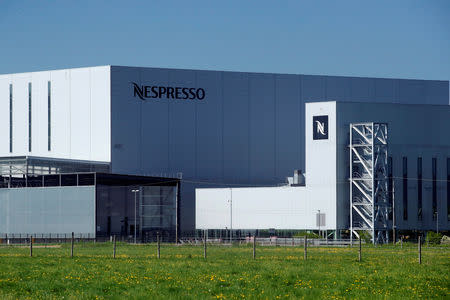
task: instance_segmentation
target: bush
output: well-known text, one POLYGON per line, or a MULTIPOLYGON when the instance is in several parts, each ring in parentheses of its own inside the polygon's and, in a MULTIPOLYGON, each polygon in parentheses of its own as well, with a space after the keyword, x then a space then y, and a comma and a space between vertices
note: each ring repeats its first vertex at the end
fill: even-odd
POLYGON ((372 239, 371 235, 366 231, 359 231, 358 234, 360 235, 361 239, 361 240, 365 241, 366 244, 371 243, 372 239))
POLYGON ((437 233, 432 231, 428 231, 426 237, 426 239, 427 243, 432 244, 440 244, 442 238, 442 234, 441 233, 437 233))

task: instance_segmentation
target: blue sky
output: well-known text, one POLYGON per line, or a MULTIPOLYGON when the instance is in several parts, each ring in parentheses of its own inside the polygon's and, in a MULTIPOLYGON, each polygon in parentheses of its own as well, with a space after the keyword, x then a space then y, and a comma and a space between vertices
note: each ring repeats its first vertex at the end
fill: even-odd
POLYGON ((398 1, 187 1, 16 1, 0 0, 0 73, 7 73, 110 64, 122 65, 287 73, 412 78, 450 80, 450 1, 398 1))

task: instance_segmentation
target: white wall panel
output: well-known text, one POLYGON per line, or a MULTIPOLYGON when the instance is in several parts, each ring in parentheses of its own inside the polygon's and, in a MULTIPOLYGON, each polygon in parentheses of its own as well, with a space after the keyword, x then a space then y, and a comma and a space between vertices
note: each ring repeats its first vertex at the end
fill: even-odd
POLYGON ((0 94, 6 94, 1 99, 1 107, 7 108, 1 110, 1 115, 5 114, 8 118, 1 121, 5 123, 5 133, 1 135, 0 156, 19 156, 23 155, 84 160, 110 161, 110 67, 99 67, 14 74, 6 76, 0 76, 1 81, 0 94), (9 82, 13 83, 13 152, 9 154, 9 82), (28 151, 28 82, 32 82, 32 152, 28 151), (48 151, 48 81, 51 81, 51 151, 48 151), (92 97, 96 97, 93 105, 92 97))
POLYGON ((28 83, 30 82, 31 78, 30 74, 24 73, 22 74, 15 74, 13 77, 13 153, 16 155, 29 155, 28 148, 28 83))
POLYGON ((91 109, 91 97, 90 88, 91 78, 89 69, 74 69, 70 71, 70 93, 69 97, 70 101, 70 117, 71 139, 70 143, 71 149, 71 157, 86 157, 83 159, 90 159, 91 147, 91 109))
POLYGON ((10 76, 2 75, 4 76, 0 76, 0 128, 3 128, 0 131, 0 156, 9 156, 9 125, 10 120, 9 111, 10 113, 9 106, 9 92, 10 76))
POLYGON ((231 224, 230 198, 231 199, 230 189, 196 189, 196 229, 221 229, 230 228, 231 224))
POLYGON ((90 90, 91 108, 90 120, 91 128, 90 140, 91 148, 90 159, 96 161, 111 161, 111 97, 110 74, 110 69, 109 65, 104 67, 90 68, 91 83, 90 84, 91 88, 90 90))
POLYGON ((52 79, 52 92, 51 115, 51 153, 52 157, 69 158, 71 157, 70 147, 71 137, 71 126, 70 103, 70 74, 69 70, 53 71, 51 75, 52 79))
MULTIPOLYGON (((305 119, 305 138, 306 176, 306 185, 311 193, 311 197, 316 201, 324 201, 326 207, 331 207, 335 212, 337 204, 336 186, 337 180, 336 175, 337 171, 336 150, 337 137, 338 133, 336 129, 337 116, 336 113, 336 102, 320 102, 316 103, 310 103, 306 104, 305 119), (328 116, 328 139, 318 140, 313 140, 313 116, 322 116, 324 115, 328 116)), ((327 215, 327 220, 334 224, 336 223, 336 213, 332 215, 327 215)))
POLYGON ((36 73, 32 73, 32 155, 45 157, 48 153, 48 83, 51 79, 51 74, 48 72, 38 72, 36 73))
POLYGON ((256 188, 248 188, 196 189, 196 229, 222 229, 231 228, 235 230, 244 229, 307 229, 311 230, 318 229, 316 222, 316 215, 320 208, 321 214, 325 214, 325 225, 320 229, 333 229, 336 225, 334 216, 335 206, 325 199, 314 197, 309 189, 302 187, 293 187, 286 186, 282 187, 256 188))

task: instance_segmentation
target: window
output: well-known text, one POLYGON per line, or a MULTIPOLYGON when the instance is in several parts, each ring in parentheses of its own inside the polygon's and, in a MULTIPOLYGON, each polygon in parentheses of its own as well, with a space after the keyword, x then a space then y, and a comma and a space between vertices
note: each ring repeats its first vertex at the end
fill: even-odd
POLYGON ((450 221, 450 158, 447 158, 447 220, 450 221))
POLYGON ((417 209, 418 207, 417 213, 418 221, 422 221, 422 203, 423 189, 422 170, 422 158, 418 156, 417 163, 417 202, 417 209))
POLYGON ((51 83, 52 82, 48 81, 48 151, 51 151, 51 83))
POLYGON ((11 83, 9 86, 9 115, 10 119, 9 126, 9 152, 12 153, 13 151, 13 86, 11 83))
POLYGON ((437 207, 437 160, 436 158, 432 158, 432 204, 433 220, 436 220, 438 216, 436 215, 438 214, 437 207))
POLYGON ((389 220, 392 220, 393 216, 392 213, 393 215, 393 166, 392 157, 388 157, 388 192, 389 210, 389 220))
POLYGON ((408 180, 407 161, 407 157, 403 157, 403 220, 407 220, 408 218, 408 180))
POLYGON ((28 127, 28 151, 31 152, 32 150, 32 86, 31 82, 29 83, 28 84, 28 127))

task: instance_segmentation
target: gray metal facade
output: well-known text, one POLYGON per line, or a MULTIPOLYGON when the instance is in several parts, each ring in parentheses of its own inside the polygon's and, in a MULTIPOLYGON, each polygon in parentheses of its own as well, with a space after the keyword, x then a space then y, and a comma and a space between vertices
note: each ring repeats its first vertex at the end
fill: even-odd
POLYGON ((95 237, 95 186, 72 186, 74 187, 12 188, 8 188, 0 189, 0 233, 6 233, 10 235, 19 234, 32 234, 36 236, 52 234, 65 234, 69 237, 73 231, 79 236, 88 237, 95 237))
POLYGON ((230 184, 246 186, 259 185, 273 185, 285 181, 285 177, 290 176, 295 168, 305 170, 305 134, 304 105, 306 101, 327 101, 331 100, 357 102, 427 104, 449 105, 449 81, 434 81, 299 75, 248 73, 125 67, 111 66, 111 169, 113 173, 156 175, 183 173, 183 181, 181 194, 180 223, 182 231, 194 229, 195 200, 194 187, 218 187, 230 184), (139 85, 173 87, 187 87, 204 88, 206 96, 203 100, 186 100, 162 98, 140 100, 133 92, 133 82, 139 85))
MULTIPOLYGON (((338 102, 336 106, 337 124, 337 203, 338 229, 349 229, 349 190, 348 186, 349 170, 349 124, 367 121, 374 121, 388 124, 388 155, 392 160, 392 180, 395 203, 395 225, 398 230, 436 230, 436 226, 442 230, 448 230, 450 226, 450 213, 448 197, 448 191, 450 148, 450 106, 428 105, 403 105, 364 103, 352 103, 338 102), (422 176, 422 186, 419 185, 418 166, 419 158, 421 162, 422 176), (435 180, 433 180, 433 159, 436 163, 435 180), (422 198, 420 202, 419 201, 419 190, 422 198), (435 194, 435 199, 433 202, 433 189, 435 194), (406 170, 404 166, 404 160, 406 164, 406 170)), ((392 217, 389 221, 389 226, 392 226, 392 217)))

